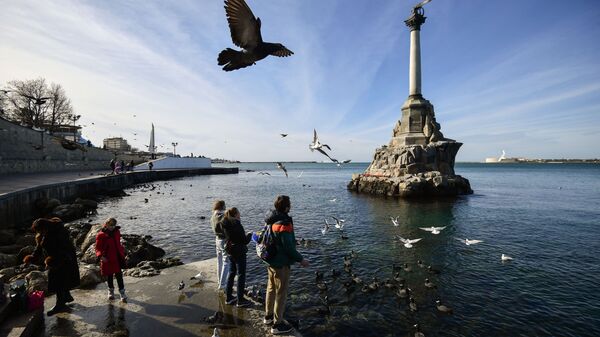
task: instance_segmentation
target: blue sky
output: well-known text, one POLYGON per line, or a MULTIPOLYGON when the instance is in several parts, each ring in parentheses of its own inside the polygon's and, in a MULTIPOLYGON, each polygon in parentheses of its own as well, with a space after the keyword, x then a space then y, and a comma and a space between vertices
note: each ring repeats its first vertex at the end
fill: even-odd
MULTIPOLYGON (((122 136, 141 149, 147 142, 151 122, 155 122, 157 144, 179 143, 178 153, 190 153, 248 161, 323 160, 322 156, 307 149, 315 127, 324 143, 332 145, 334 158, 370 161, 376 147, 388 143, 408 91, 409 32, 404 23, 416 1, 392 0, 246 0, 256 16, 261 17, 263 40, 283 43, 296 54, 288 58, 270 57, 251 67, 226 74, 216 63, 218 52, 232 46, 222 1, 44 1, 4 0, 0 12, 0 86, 13 79, 43 78, 63 85, 84 125, 84 134, 98 145, 107 136, 122 136), (278 133, 290 134, 282 140, 278 133)), ((445 136, 465 143, 457 156, 457 161, 482 161, 485 157, 498 156, 503 148, 509 156, 536 158, 599 158, 600 134, 600 1, 434 0, 426 6, 427 21, 421 30, 423 95, 434 104, 437 119, 445 136)))

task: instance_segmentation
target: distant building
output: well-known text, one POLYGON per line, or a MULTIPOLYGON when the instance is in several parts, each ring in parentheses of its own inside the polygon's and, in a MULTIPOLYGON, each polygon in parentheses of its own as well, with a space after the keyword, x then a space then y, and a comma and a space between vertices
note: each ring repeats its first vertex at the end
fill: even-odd
POLYGON ((131 151, 131 147, 127 142, 127 140, 126 140, 121 137, 114 137, 112 138, 107 138, 103 140, 103 144, 105 149, 110 150, 121 151, 125 152, 126 151, 131 151))

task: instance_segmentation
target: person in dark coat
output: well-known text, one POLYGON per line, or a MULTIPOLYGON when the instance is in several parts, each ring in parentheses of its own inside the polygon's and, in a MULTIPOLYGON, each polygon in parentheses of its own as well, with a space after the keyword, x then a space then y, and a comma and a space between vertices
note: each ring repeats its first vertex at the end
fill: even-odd
POLYGON ((234 279, 237 273, 238 278, 237 289, 237 307, 247 307, 252 303, 244 298, 246 273, 246 261, 247 245, 251 239, 251 233, 246 234, 240 220, 240 213, 236 207, 227 210, 224 215, 222 222, 222 226, 227 240, 226 249, 230 262, 226 290, 226 303, 230 305, 234 304, 236 300, 232 295, 234 279))
POLYGON ((56 305, 46 313, 49 317, 56 313, 68 311, 70 308, 65 304, 74 300, 70 293, 70 290, 80 285, 80 277, 75 248, 70 238, 68 230, 64 227, 61 219, 55 217, 53 218, 40 218, 34 221, 31 228, 36 234, 36 247, 32 255, 29 255, 24 258, 24 263, 29 263, 45 256, 45 264, 48 271, 48 291, 56 293, 56 305))
POLYGON ((96 237, 96 246, 95 244, 96 255, 100 260, 100 264, 101 274, 107 277, 108 293, 108 300, 114 300, 114 287, 113 276, 116 278, 119 289, 120 297, 122 302, 126 302, 127 298, 124 285, 122 270, 126 267, 125 254, 125 250, 121 242, 120 226, 116 226, 117 222, 115 218, 109 218, 104 223, 102 228, 98 233, 96 237))

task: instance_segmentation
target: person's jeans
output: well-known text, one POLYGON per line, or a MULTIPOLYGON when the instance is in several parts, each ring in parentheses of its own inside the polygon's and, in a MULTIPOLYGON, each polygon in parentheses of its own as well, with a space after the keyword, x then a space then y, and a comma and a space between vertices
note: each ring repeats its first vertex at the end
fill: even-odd
POLYGON ((217 283, 219 289, 225 289, 226 287, 230 266, 229 268, 230 263, 227 254, 225 250, 226 243, 226 239, 221 239, 217 236, 215 240, 217 259, 217 277, 218 281, 217 283))
POLYGON ((233 298, 232 294, 233 290, 234 279, 237 273, 238 278, 237 285, 237 298, 240 302, 244 297, 245 290, 246 268, 246 253, 236 256, 229 256, 230 262, 228 279, 227 280, 226 297, 228 300, 233 298))
POLYGON ((269 316, 274 315, 274 323, 280 323, 284 321, 283 315, 284 314, 290 280, 290 266, 283 266, 285 267, 278 268, 268 267, 268 278, 265 305, 265 316, 269 316))

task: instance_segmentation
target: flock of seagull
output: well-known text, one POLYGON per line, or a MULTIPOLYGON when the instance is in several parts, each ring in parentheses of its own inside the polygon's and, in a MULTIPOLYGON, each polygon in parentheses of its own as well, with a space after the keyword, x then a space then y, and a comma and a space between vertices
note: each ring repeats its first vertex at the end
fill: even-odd
MULTIPOLYGON (((317 151, 325 156, 339 167, 343 164, 347 164, 351 162, 351 160, 346 160, 340 161, 336 159, 331 157, 325 150, 325 148, 331 151, 331 147, 329 145, 321 143, 319 139, 315 128, 313 131, 313 141, 309 144, 309 148, 312 152, 317 151)), ((289 176, 288 171, 283 162, 276 162, 276 168, 283 171, 287 179, 289 176)), ((264 175, 271 176, 270 172, 261 171, 256 174, 260 175, 264 175)), ((281 133, 280 135, 283 139, 288 136, 288 134, 281 133)), ((303 175, 303 171, 296 177, 299 178, 303 175)))

